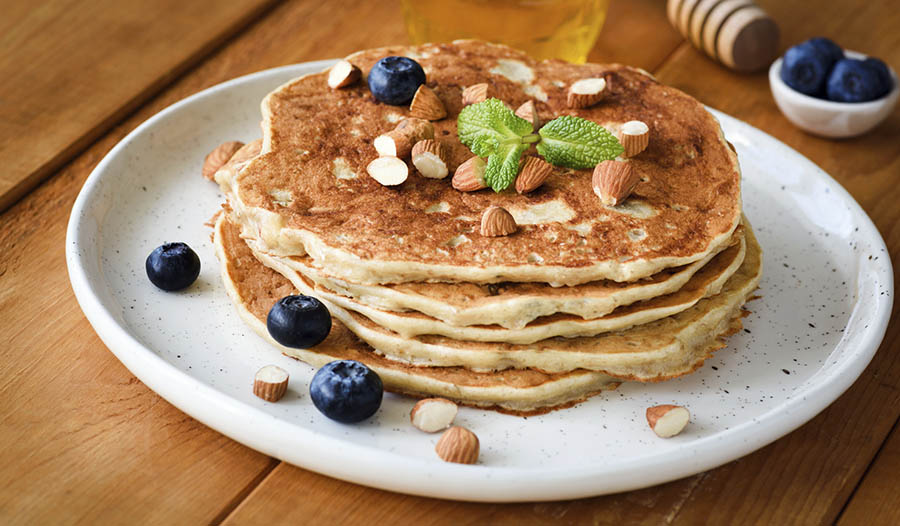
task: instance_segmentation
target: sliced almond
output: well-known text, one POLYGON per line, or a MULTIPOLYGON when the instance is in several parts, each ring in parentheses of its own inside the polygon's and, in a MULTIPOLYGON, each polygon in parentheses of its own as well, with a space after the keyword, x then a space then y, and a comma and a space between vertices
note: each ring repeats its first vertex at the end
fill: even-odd
POLYGON ((613 206, 620 204, 629 196, 640 179, 630 163, 625 161, 603 161, 596 166, 593 172, 592 181, 593 190, 600 198, 603 204, 613 206))
POLYGON ((477 462, 479 454, 480 445, 477 436, 466 428, 459 426, 453 426, 445 431, 435 446, 435 450, 438 456, 444 461, 463 464, 473 464, 477 462))
POLYGON ((569 88, 567 98, 567 106, 570 108, 586 108, 598 103, 605 95, 607 81, 603 78, 586 78, 574 82, 569 88))
POLYGON ((620 141, 624 149, 624 157, 632 157, 640 153, 645 150, 649 143, 649 126, 641 121, 633 120, 622 125, 620 137, 620 141))
POLYGON ((209 180, 214 180, 215 173, 227 163, 231 158, 245 143, 237 141, 229 141, 219 145, 214 149, 205 157, 202 168, 202 176, 209 180))
POLYGON ((414 146, 411 153, 412 162, 421 175, 427 178, 436 179, 441 179, 446 177, 449 173, 447 163, 447 153, 443 143, 432 139, 428 139, 417 142, 414 146))
POLYGON ((445 106, 441 100, 432 89, 422 83, 417 90, 410 105, 410 116, 431 121, 443 119, 447 114, 445 106))
POLYGON ((340 60, 330 69, 327 82, 330 88, 335 89, 343 88, 351 85, 357 82, 361 77, 361 70, 356 66, 345 60, 340 60))
POLYGON ((462 93, 462 104, 465 106, 485 101, 488 97, 489 85, 486 83, 479 83, 465 88, 462 93))
POLYGON ((651 407, 646 410, 646 418, 651 429, 661 438, 667 438, 672 437, 680 433, 690 421, 690 414, 688 410, 682 406, 666 404, 651 407))
POLYGON ((497 206, 490 206, 483 212, 480 231, 482 236, 489 237, 496 237, 505 236, 514 233, 517 229, 517 225, 512 215, 504 208, 497 206))
POLYGON ((375 180, 379 183, 385 186, 393 186, 401 184, 408 178, 408 166, 404 161, 396 157, 379 157, 370 162, 367 166, 367 173, 375 180))
POLYGON ((458 166, 453 176, 451 183, 454 188, 460 191, 468 192, 476 191, 487 187, 484 178, 486 167, 485 161, 479 157, 474 156, 458 166))
POLYGON ((534 101, 529 100, 521 105, 515 111, 515 115, 533 124, 533 130, 537 130, 541 127, 542 123, 539 117, 534 101))
POLYGON ((276 402, 282 398, 286 392, 289 378, 288 373, 283 369, 274 365, 266 365, 257 371, 254 378, 253 393, 258 397, 270 402, 276 402))
POLYGON ((395 129, 374 139, 373 144, 380 156, 404 158, 410 154, 413 145, 422 140, 434 138, 434 127, 429 121, 418 118, 407 118, 400 121, 395 129))
POLYGON ((535 156, 526 156, 526 157, 520 172, 517 177, 515 186, 517 192, 521 194, 530 192, 541 186, 552 173, 554 167, 542 159, 535 156))
POLYGON ((457 404, 449 400, 442 398, 428 398, 417 401, 410 414, 411 423, 418 429, 430 433, 436 432, 446 428, 451 425, 457 414, 458 410, 457 404))

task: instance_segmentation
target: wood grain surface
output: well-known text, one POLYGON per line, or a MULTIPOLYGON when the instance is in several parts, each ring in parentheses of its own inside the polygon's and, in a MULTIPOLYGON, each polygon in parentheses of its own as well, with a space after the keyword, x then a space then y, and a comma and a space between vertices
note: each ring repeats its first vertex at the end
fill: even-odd
MULTIPOLYGON (((900 411, 900 323, 892 323, 881 349, 858 381, 837 402, 799 430, 746 457, 706 473, 643 490, 576 501, 512 504, 473 504, 407 496, 346 483, 281 463, 233 442, 184 415, 141 384, 102 345, 80 311, 68 285, 63 252, 67 216, 83 181, 103 156, 128 132, 162 108, 203 88, 246 73, 293 62, 341 56, 358 49, 405 41, 397 2, 297 1, 274 5, 224 44, 220 32, 197 39, 196 47, 214 51, 182 75, 162 72, 136 90, 147 94, 167 86, 124 120, 122 114, 100 118, 112 126, 96 142, 42 147, 52 158, 78 156, 0 216, 0 474, 0 523, 174 524, 223 522, 231 524, 398 522, 420 524, 585 524, 894 524, 898 523, 900 434, 895 428, 900 411)), ((773 105, 765 76, 730 73, 681 40, 665 19, 665 3, 653 0, 613 0, 607 24, 590 60, 629 63, 649 69, 660 79, 766 131, 800 151, 838 179, 874 218, 895 260, 900 252, 900 188, 900 115, 896 111, 882 127, 863 137, 842 141, 819 140, 792 127, 773 105)), ((801 0, 759 1, 781 25, 783 45, 821 34, 900 66, 900 13, 889 0, 860 3, 843 0, 811 5, 801 0)), ((19 133, 40 131, 26 124, 14 129, 0 115, 0 156, 19 133)), ((0 50, 50 44, 53 38, 11 40, 0 36, 0 50)), ((0 79, 0 112, 6 111, 2 90, 20 90, 14 79, 0 79)), ((91 105, 121 106, 121 91, 91 105)), ((53 7, 50 3, 39 16, 54 20, 53 7)), ((120 73, 103 82, 122 82, 120 73)))

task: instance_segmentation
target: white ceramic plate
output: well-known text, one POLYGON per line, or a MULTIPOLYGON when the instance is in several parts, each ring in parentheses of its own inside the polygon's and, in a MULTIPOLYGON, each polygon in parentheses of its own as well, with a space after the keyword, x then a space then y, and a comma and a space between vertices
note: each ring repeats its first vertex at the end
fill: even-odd
POLYGON ((411 399, 389 395, 375 417, 357 426, 331 422, 313 408, 306 389, 314 370, 280 354, 242 324, 220 284, 218 265, 205 223, 224 200, 217 187, 199 176, 203 157, 221 141, 255 139, 259 132, 259 101, 269 91, 292 77, 326 68, 328 61, 279 68, 228 81, 173 105, 139 126, 111 151, 90 175, 73 208, 67 236, 67 261, 73 289, 86 316, 110 350, 145 384, 188 414, 237 441, 285 461, 335 477, 388 490, 443 498, 489 501, 516 501, 573 498, 640 488, 691 475, 746 455, 799 427, 837 398, 859 376, 881 342, 890 314, 893 289, 891 263, 883 241, 867 215, 839 184, 795 151, 749 125, 715 112, 739 153, 744 175, 745 210, 765 250, 765 275, 745 327, 698 372, 674 381, 647 385, 627 384, 572 408, 526 419, 465 407, 456 421, 477 432, 483 448, 478 466, 442 463, 432 451, 438 436, 421 433, 408 423, 411 399), (183 293, 163 293, 150 284, 144 272, 144 258, 160 243, 177 240, 191 244, 204 264, 198 282, 183 293), (668 440, 656 438, 644 420, 645 407, 662 403, 680 403, 692 410, 692 422, 683 434, 668 440), (292 373, 287 397, 274 405, 251 395, 252 376, 261 365, 275 363, 292 373))

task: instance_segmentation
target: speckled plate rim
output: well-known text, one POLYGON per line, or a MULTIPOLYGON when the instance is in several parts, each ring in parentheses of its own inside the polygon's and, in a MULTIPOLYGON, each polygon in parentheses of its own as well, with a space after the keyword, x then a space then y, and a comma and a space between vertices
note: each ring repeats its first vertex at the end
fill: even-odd
MULTIPOLYGON (((112 298, 103 281, 99 262, 86 257, 78 247, 100 223, 89 211, 112 159, 126 151, 137 137, 152 132, 157 123, 189 108, 195 102, 264 78, 284 78, 322 70, 334 62, 327 60, 269 69, 222 83, 173 104, 141 124, 112 149, 88 177, 72 209, 66 238, 66 259, 72 287, 81 308, 103 342, 136 377, 175 406, 210 427, 254 449, 296 465, 337 478, 392 491, 448 499, 499 502, 568 499, 625 491, 671 481, 722 465, 763 447, 807 422, 836 399, 859 377, 881 343, 891 314, 894 275, 887 256, 867 263, 866 276, 888 294, 873 294, 866 310, 868 325, 848 341, 840 363, 833 364, 825 375, 815 374, 782 403, 757 418, 714 435, 684 443, 685 456, 668 452, 621 459, 614 465, 589 464, 575 468, 465 466, 423 460, 371 448, 325 436, 315 430, 287 422, 226 395, 173 366, 137 340, 110 307, 112 298)), ((779 149, 845 204, 860 228, 857 235, 868 240, 873 248, 886 255, 888 251, 875 225, 845 189, 805 157, 760 130, 712 109, 721 122, 764 149, 779 149)), ((864 322, 859 319, 860 301, 856 301, 847 326, 864 322)))

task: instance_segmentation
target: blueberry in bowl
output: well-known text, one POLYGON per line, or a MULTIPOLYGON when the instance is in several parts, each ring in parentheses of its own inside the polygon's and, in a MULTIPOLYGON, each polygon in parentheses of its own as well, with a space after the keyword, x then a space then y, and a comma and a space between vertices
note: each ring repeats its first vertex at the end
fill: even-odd
POLYGON ((271 308, 267 316, 267 329, 272 338, 285 347, 306 349, 314 347, 326 339, 331 329, 332 322, 330 313, 322 302, 312 296, 300 295, 291 295, 279 299, 271 308))
POLYGON ((356 423, 372 416, 380 407, 383 396, 383 384, 378 374, 360 362, 352 360, 340 360, 328 363, 317 371, 310 384, 310 396, 316 408, 328 418, 343 423, 356 423))
POLYGON ((152 251, 145 261, 145 270, 150 281, 157 287, 166 291, 175 291, 184 289, 191 285, 199 276, 201 265, 198 255, 186 244, 182 242, 174 242, 161 245, 152 251))
POLYGON ((377 101, 392 105, 402 105, 409 104, 421 84, 426 83, 426 75, 422 67, 414 60, 407 57, 395 56, 388 56, 375 63, 368 74, 367 81, 370 91, 377 101))
POLYGON ((784 55, 780 73, 780 77, 788 86, 797 91, 809 95, 816 96, 823 93, 829 71, 833 64, 829 56, 822 53, 818 47, 809 42, 805 42, 788 49, 784 55))
POLYGON ((879 77, 878 73, 863 60, 852 58, 846 58, 838 61, 834 66, 828 77, 827 84, 827 99, 838 102, 864 102, 876 99, 882 92, 882 81, 879 77))

